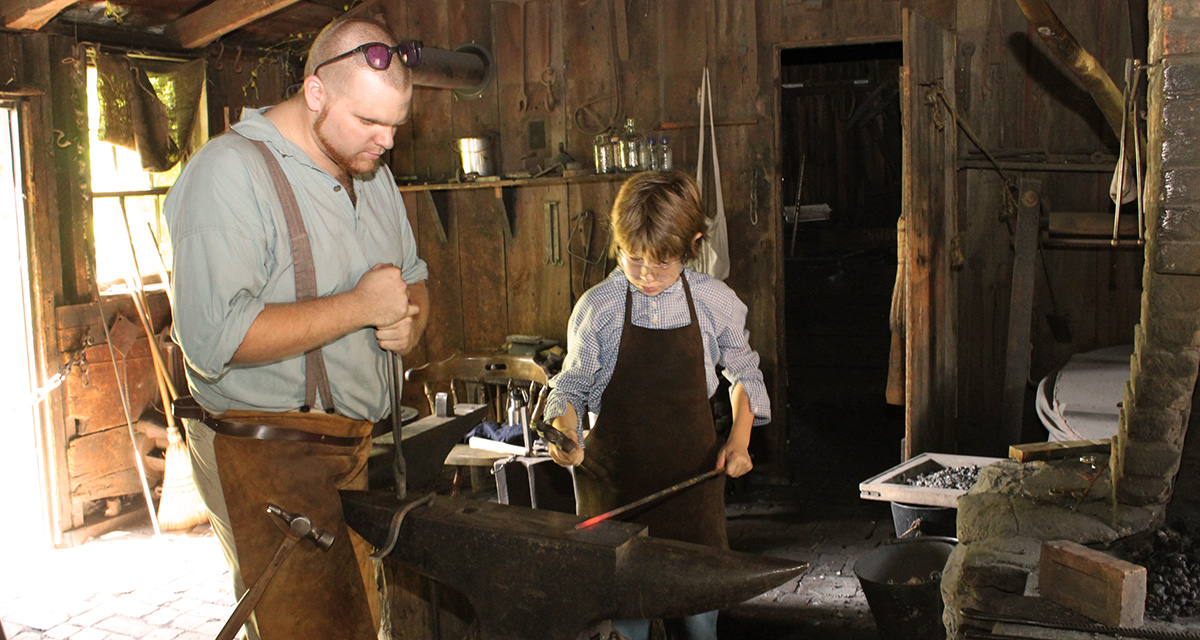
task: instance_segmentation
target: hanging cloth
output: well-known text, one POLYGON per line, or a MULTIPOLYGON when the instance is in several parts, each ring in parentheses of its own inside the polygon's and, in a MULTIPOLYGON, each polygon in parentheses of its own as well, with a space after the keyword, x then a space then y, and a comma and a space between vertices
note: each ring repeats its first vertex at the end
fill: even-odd
POLYGON ((724 207, 721 177, 715 137, 715 125, 713 121, 711 93, 708 67, 704 68, 699 98, 701 108, 699 125, 700 135, 696 180, 702 200, 704 187, 705 121, 706 106, 708 115, 708 132, 711 136, 711 148, 716 197, 716 214, 707 221, 706 241, 702 244, 698 255, 693 261, 692 268, 718 279, 723 280, 728 276, 730 268, 728 233, 724 207))
POLYGON ((162 173, 174 167, 188 150, 199 107, 199 101, 205 78, 205 62, 203 58, 181 63, 96 52, 95 57, 97 69, 100 110, 99 140, 138 151, 143 169, 162 173))

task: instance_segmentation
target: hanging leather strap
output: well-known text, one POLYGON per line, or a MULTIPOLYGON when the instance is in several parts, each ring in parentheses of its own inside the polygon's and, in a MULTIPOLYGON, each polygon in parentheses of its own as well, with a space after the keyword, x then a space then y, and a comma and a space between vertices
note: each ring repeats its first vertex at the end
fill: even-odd
MULTIPOLYGON (((295 194, 278 160, 264 142, 247 138, 258 150, 264 158, 283 209, 291 248, 297 302, 317 298, 317 283, 311 245, 295 194)), ((327 413, 334 413, 334 404, 327 372, 321 348, 317 347, 305 353, 305 404, 302 410, 306 411, 315 406, 316 395, 319 391, 322 406, 327 413)))

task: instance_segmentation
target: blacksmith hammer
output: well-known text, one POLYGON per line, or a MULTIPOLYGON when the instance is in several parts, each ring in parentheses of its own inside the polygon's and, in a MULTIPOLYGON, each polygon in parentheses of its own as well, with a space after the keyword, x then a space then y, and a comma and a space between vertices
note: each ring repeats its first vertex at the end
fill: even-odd
POLYGON ((311 520, 305 516, 287 512, 272 504, 268 504, 267 512, 283 520, 288 526, 288 530, 283 540, 272 558, 252 587, 243 594, 229 618, 217 636, 215 640, 232 640, 245 623, 263 595, 272 577, 301 540, 309 538, 319 550, 328 551, 336 541, 334 534, 313 526, 311 520))

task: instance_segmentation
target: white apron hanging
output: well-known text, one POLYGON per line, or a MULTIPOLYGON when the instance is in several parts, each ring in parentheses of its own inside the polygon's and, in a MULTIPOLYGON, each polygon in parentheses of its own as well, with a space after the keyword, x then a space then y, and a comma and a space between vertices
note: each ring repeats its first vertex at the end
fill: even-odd
POLYGON ((708 131, 712 138, 711 143, 713 170, 716 194, 716 215, 707 221, 706 241, 702 243, 699 253, 693 261, 691 266, 694 270, 705 273, 722 281, 729 275, 730 265, 727 223, 724 208, 722 184, 715 137, 715 127, 713 120, 711 94, 708 67, 704 68, 699 98, 701 108, 700 121, 700 137, 696 178, 702 201, 704 188, 705 122, 706 106, 708 114, 708 131))

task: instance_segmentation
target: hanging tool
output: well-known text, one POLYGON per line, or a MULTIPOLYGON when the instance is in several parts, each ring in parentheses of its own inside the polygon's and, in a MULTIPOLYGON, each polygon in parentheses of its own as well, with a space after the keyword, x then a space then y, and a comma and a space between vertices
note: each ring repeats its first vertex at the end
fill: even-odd
POLYGON ((287 525, 288 529, 283 540, 268 564, 256 581, 243 595, 228 619, 216 637, 216 640, 232 640, 246 622, 263 595, 271 579, 300 541, 306 539, 311 540, 318 549, 326 552, 333 546, 335 539, 334 534, 313 526, 311 520, 306 516, 289 513, 272 504, 268 504, 267 509, 268 514, 281 518, 287 525))
POLYGON ((519 9, 521 16, 521 29, 520 40, 522 44, 521 61, 520 89, 518 103, 518 111, 522 112, 528 110, 530 103, 525 89, 526 77, 526 60, 528 51, 526 33, 526 6, 530 0, 492 0, 495 2, 501 2, 514 5, 519 9))
POLYGON ((800 211, 801 191, 805 168, 806 158, 806 154, 802 153, 802 157, 798 174, 794 207, 793 222, 789 253, 789 257, 794 257, 797 234, 800 220, 800 211))
POLYGON ((575 529, 584 529, 634 509, 663 498, 722 474, 725 472, 724 467, 708 471, 625 505, 596 516, 591 517, 576 525, 575 529))

